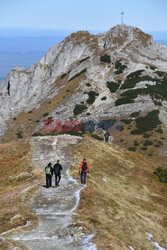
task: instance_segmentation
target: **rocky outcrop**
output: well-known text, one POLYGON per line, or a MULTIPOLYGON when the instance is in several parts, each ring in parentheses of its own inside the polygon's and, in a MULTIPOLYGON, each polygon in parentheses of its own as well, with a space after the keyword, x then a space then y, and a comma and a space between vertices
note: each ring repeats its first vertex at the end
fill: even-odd
MULTIPOLYGON (((155 109, 161 110, 162 121, 166 121, 166 109, 163 104, 166 98, 162 98, 161 93, 139 93, 129 104, 127 100, 119 105, 116 105, 116 101, 123 97, 123 92, 134 89, 147 89, 147 86, 157 84, 161 85, 165 83, 167 78, 165 71, 167 67, 167 48, 160 44, 154 43, 152 37, 138 29, 127 25, 119 25, 112 28, 107 32, 96 36, 92 35, 88 32, 81 32, 73 33, 60 43, 52 47, 41 60, 27 69, 21 67, 17 67, 11 70, 4 81, 0 86, 0 137, 2 137, 7 129, 6 121, 16 117, 21 111, 28 112, 35 108, 39 108, 44 101, 49 100, 60 95, 60 90, 65 87, 70 86, 71 82, 78 81, 78 84, 74 92, 68 98, 64 97, 64 100, 51 110, 48 115, 54 117, 59 120, 63 120, 76 117, 73 112, 76 104, 84 104, 87 108, 81 113, 77 115, 77 119, 83 119, 89 117, 85 114, 94 119, 100 119, 106 117, 114 117, 127 116, 134 112, 139 110, 145 112, 155 109), (141 75, 133 76, 136 84, 133 86, 128 86, 123 89, 123 84, 130 79, 130 74, 141 70, 141 75), (162 106, 156 104, 153 95, 162 103, 162 106), (10 97, 7 89, 10 80, 10 97), (90 95, 94 95, 94 98, 88 102, 90 95), (84 78, 79 77, 84 74, 84 78)), ((33 129, 35 131, 43 126, 43 120, 33 129)))

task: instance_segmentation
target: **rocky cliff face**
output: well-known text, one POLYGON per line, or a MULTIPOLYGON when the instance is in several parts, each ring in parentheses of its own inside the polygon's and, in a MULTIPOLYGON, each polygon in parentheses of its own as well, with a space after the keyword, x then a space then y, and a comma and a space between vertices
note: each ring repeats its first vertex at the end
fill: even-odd
MULTIPOLYGON (((2 138, 8 127, 15 126, 9 121, 16 120, 21 113, 29 114, 34 110, 35 117, 30 119, 31 126, 31 133, 44 127, 44 119, 51 116, 57 120, 76 119, 80 120, 86 118, 101 119, 121 117, 128 117, 135 112, 140 112, 140 114, 145 114, 153 110, 159 110, 159 118, 167 127, 167 114, 166 110, 167 104, 167 47, 154 42, 151 36, 134 27, 123 25, 119 25, 112 28, 107 32, 96 36, 92 35, 88 32, 78 32, 70 35, 65 40, 51 48, 43 57, 40 61, 36 63, 29 68, 17 67, 11 70, 0 87, 0 137, 2 138), (33 119, 39 120, 35 123, 33 119), (48 103, 52 104, 49 107, 48 103)), ((17 128, 25 130, 24 118, 17 128)))

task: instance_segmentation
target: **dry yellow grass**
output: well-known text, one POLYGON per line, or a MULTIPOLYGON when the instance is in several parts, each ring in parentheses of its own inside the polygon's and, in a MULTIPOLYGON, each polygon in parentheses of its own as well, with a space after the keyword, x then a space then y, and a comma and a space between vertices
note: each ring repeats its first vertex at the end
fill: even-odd
POLYGON ((86 136, 83 143, 75 148, 75 165, 71 169, 71 174, 79 180, 78 171, 78 167, 83 157, 86 157, 90 165, 91 171, 87 179, 88 186, 81 192, 81 199, 77 211, 76 220, 81 220, 91 232, 97 232, 94 241, 100 249, 129 249, 129 244, 136 249, 153 249, 153 244, 146 237, 147 232, 153 234, 154 238, 161 246, 165 247, 167 243, 167 219, 166 215, 167 199, 167 185, 158 182, 153 173, 156 166, 151 163, 142 156, 132 152, 122 149, 118 146, 111 144, 106 144, 86 136))
MULTIPOLYGON (((35 182, 41 175, 41 174, 32 163, 30 159, 30 147, 29 143, 24 144, 23 140, 18 142, 15 142, 3 144, 0 144, 0 233, 25 225, 27 221, 31 221, 32 225, 30 226, 35 226, 37 222, 37 218, 35 214, 32 213, 30 206, 30 199, 32 195, 37 188, 37 184, 35 182)), ((0 242, 0 249, 8 249, 9 242, 0 242)))

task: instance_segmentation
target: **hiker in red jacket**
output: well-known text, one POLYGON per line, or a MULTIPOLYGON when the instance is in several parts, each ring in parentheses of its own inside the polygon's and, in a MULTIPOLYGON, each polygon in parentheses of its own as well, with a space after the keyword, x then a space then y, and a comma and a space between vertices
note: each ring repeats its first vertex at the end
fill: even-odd
POLYGON ((79 170, 80 175, 81 173, 80 179, 81 177, 81 184, 85 184, 86 182, 86 177, 88 172, 89 174, 90 169, 88 163, 85 158, 84 158, 81 164, 79 170), (84 180, 83 178, 84 176, 84 180))

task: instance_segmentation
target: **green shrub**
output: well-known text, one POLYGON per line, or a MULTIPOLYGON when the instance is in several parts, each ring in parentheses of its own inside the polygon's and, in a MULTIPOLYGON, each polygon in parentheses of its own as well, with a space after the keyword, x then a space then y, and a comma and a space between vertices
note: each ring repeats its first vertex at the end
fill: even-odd
POLYGON ((67 88, 66 92, 70 92, 69 88, 68 90, 67 88))
POLYGON ((167 92, 166 83, 158 83, 155 85, 148 85, 147 83, 147 93, 151 95, 150 96, 153 98, 151 99, 156 99, 167 100, 167 92))
POLYGON ((122 64, 121 61, 122 60, 117 60, 115 63, 115 69, 116 67, 117 71, 113 72, 118 75, 118 74, 122 74, 125 68, 127 68, 127 66, 122 64))
POLYGON ((38 120, 36 120, 36 122, 41 122, 38 120))
POLYGON ((145 151, 146 150, 149 148, 145 147, 141 147, 141 150, 145 151))
POLYGON ((105 54, 104 55, 100 57, 100 61, 106 63, 111 63, 111 59, 109 55, 105 54))
POLYGON ((156 97, 154 97, 152 98, 155 105, 158 106, 162 106, 162 103, 158 101, 157 102, 154 98, 156 97))
POLYGON ((43 134, 39 132, 36 132, 31 135, 33 136, 43 136, 43 134))
POLYGON ((145 140, 143 144, 145 146, 153 145, 153 142, 149 140, 145 140))
POLYGON ((157 68, 154 66, 150 66, 151 71, 152 70, 155 70, 157 68))
POLYGON ((107 81, 107 86, 109 89, 111 93, 115 93, 119 87, 120 86, 116 83, 112 81, 111 82, 107 81))
POLYGON ((133 112, 133 114, 132 112, 130 116, 133 117, 138 117, 140 113, 141 112, 133 112))
POLYGON ((132 129, 131 134, 135 135, 140 134, 141 134, 141 131, 137 129, 133 130, 132 129))
POLYGON ((100 99, 102 100, 106 100, 108 98, 105 96, 100 99))
POLYGON ((154 173, 155 174, 157 175, 160 181, 160 182, 167 183, 167 168, 161 167, 157 167, 157 168, 154 173))
POLYGON ((151 136, 151 134, 148 134, 144 133, 143 137, 146 138, 150 138, 151 136))
POLYGON ((90 136, 97 140, 104 141, 104 138, 101 137, 97 135, 93 134, 90 136))
POLYGON ((16 117, 14 117, 13 120, 16 120, 16 117))
POLYGON ((61 75, 61 79, 62 79, 68 74, 66 73, 65 73, 61 75))
POLYGON ((152 156, 152 153, 148 153, 149 156, 152 156))
POLYGON ((156 74, 160 77, 162 77, 167 76, 167 73, 165 72, 159 71, 155 71, 156 74))
POLYGON ((86 86, 90 87, 92 85, 90 83, 86 83, 86 86))
POLYGON ((138 95, 141 95, 148 94, 147 89, 145 88, 140 88, 138 89, 128 90, 120 94, 122 95, 120 96, 127 97, 130 99, 134 99, 138 97, 138 95))
POLYGON ((135 147, 140 145, 137 140, 134 140, 134 145, 135 147))
POLYGON ((160 141, 158 141, 159 146, 160 145, 165 145, 160 141))
POLYGON ((86 114, 87 116, 91 115, 91 113, 87 112, 86 114))
POLYGON ((160 145, 156 144, 155 143, 154 147, 160 147, 160 145))
POLYGON ((84 105, 80 105, 78 104, 76 105, 75 106, 75 107, 73 111, 74 115, 76 115, 80 114, 85 110, 88 108, 84 105))
POLYGON ((125 124, 129 124, 133 121, 130 119, 122 119, 121 122, 124 122, 125 124))
POLYGON ((48 113, 44 113, 43 116, 44 117, 48 116, 50 114, 48 113))
MULTIPOLYGON (((154 81, 158 82, 158 80, 146 75, 144 76, 140 76, 139 78, 139 76, 135 78, 129 79, 127 79, 121 87, 121 89, 134 88, 138 82, 147 81, 154 81)), ((152 85, 150 86, 154 86, 156 85, 152 85)))
POLYGON ((129 147, 128 150, 131 151, 136 151, 136 147, 129 147))
POLYGON ((90 58, 89 55, 88 57, 81 59, 80 62, 81 63, 85 61, 90 58))
POLYGON ((124 98, 117 99, 115 102, 115 106, 117 106, 125 104, 134 103, 134 100, 132 100, 128 97, 122 97, 124 98))
POLYGON ((20 131, 16 133, 18 139, 19 138, 23 138, 22 131, 20 131))
POLYGON ((137 143, 134 143, 135 148, 136 147, 140 145, 140 144, 136 142, 137 143))
POLYGON ((68 82, 72 81, 74 79, 87 71, 87 68, 84 69, 78 73, 76 74, 68 80, 68 82))
POLYGON ((159 128, 156 130, 155 131, 162 134, 163 132, 164 131, 160 128, 159 128))
POLYGON ((133 72, 128 75, 127 74, 126 80, 122 86, 121 85, 121 89, 132 88, 136 86, 136 83, 141 81, 141 76, 140 78, 141 73, 145 70, 140 70, 133 72))
MULTIPOLYGON (((167 83, 164 83, 159 80, 159 81, 156 79, 152 79, 152 81, 156 81, 157 83, 155 85, 151 85, 147 84, 147 88, 142 88, 130 90, 124 91, 126 92, 121 93, 121 96, 125 97, 129 97, 129 99, 134 99, 138 97, 138 95, 150 95, 155 105, 157 105, 161 106, 162 104, 159 100, 166 100, 167 100, 167 83), (157 100, 158 98, 158 101, 155 100, 157 100)), ((127 88, 127 86, 123 85, 122 84, 121 88, 127 88)), ((128 85, 128 88, 133 88, 134 86, 134 85, 132 86, 128 85)))
POLYGON ((150 112, 145 116, 143 117, 139 117, 135 119, 136 125, 136 126, 141 132, 145 132, 150 131, 157 127, 157 125, 161 123, 159 119, 159 112, 158 110, 154 110, 150 112))
POLYGON ((127 79, 135 79, 140 76, 143 71, 144 73, 144 70, 139 70, 135 71, 131 73, 127 76, 127 79))
POLYGON ((88 91, 89 98, 87 99, 87 103, 90 104, 92 104, 95 100, 96 96, 95 98, 96 95, 96 92, 94 91, 90 91, 89 93, 88 91))
POLYGON ((27 112, 30 113, 32 113, 32 111, 27 112))

